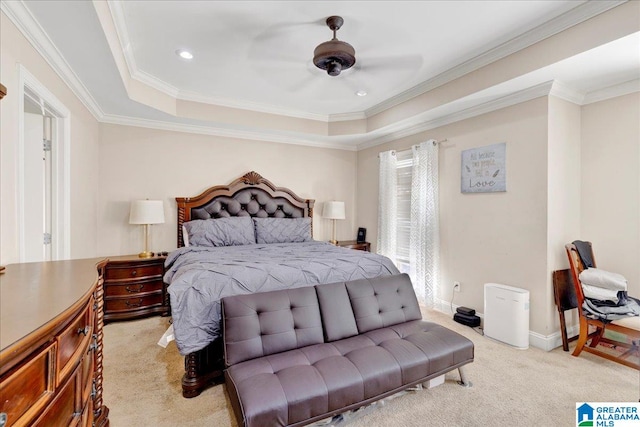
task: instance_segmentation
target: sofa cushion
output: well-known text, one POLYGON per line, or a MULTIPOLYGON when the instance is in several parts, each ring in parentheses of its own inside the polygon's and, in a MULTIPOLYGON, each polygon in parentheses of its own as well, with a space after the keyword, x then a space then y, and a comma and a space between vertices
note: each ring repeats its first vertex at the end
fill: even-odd
POLYGON ((227 297, 222 299, 224 347, 225 359, 227 366, 251 359, 323 342, 324 337, 316 293, 313 286, 268 292, 227 297))
POLYGON ((368 403, 412 385, 431 379, 473 360, 473 343, 462 336, 437 324, 418 320, 391 326, 329 343, 313 345, 243 362, 228 368, 225 373, 233 406, 240 425, 251 426, 276 425, 285 426, 313 419, 317 420, 368 403))
POLYGON ((323 325, 324 329, 325 341, 332 341, 357 335, 358 331, 354 315, 346 288, 346 284, 343 282, 316 286, 316 290, 319 302, 323 325))
POLYGON ((360 333, 413 320, 421 319, 421 313, 410 278, 407 274, 356 280, 347 282, 346 286, 355 318, 358 331, 360 333))

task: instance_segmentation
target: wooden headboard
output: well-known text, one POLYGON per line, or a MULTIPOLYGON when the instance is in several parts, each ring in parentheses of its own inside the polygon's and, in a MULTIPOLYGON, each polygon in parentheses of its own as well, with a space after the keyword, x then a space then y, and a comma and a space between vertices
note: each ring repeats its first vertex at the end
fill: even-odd
POLYGON ((195 197, 177 197, 177 237, 178 247, 184 246, 183 233, 183 223, 191 220, 236 216, 297 218, 304 217, 313 218, 313 208, 315 200, 301 198, 288 188, 278 187, 254 171, 251 171, 227 185, 219 185, 211 187, 195 197))

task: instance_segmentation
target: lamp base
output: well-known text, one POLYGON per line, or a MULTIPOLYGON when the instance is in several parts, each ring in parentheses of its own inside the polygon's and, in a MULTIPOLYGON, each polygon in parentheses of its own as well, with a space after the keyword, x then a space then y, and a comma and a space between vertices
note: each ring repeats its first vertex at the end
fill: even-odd
POLYGON ((140 258, 150 258, 154 255, 152 254, 154 253, 145 251, 138 254, 139 259, 140 258))

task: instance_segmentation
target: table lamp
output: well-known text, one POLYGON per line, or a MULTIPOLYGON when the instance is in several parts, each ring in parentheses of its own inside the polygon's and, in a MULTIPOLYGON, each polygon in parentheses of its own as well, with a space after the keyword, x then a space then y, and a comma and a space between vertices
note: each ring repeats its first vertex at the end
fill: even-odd
POLYGON ((129 223, 144 225, 144 251, 137 255, 141 258, 149 258, 153 255, 148 250, 148 245, 149 225, 164 223, 164 212, 162 200, 136 200, 131 203, 129 223))
POLYGON ((336 220, 341 219, 345 219, 345 203, 341 201, 328 201, 324 204, 322 217, 332 220, 332 239, 330 242, 334 245, 338 243, 336 239, 336 220))

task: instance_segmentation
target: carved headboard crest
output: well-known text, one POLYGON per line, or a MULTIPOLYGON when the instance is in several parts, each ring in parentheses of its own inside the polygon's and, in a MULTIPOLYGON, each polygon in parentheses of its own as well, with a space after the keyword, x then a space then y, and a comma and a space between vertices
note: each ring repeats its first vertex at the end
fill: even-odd
POLYGON ((267 181, 269 180, 264 179, 261 175, 254 171, 250 171, 241 177, 240 180, 244 183, 250 185, 254 185, 258 184, 263 181, 269 182, 267 181))

